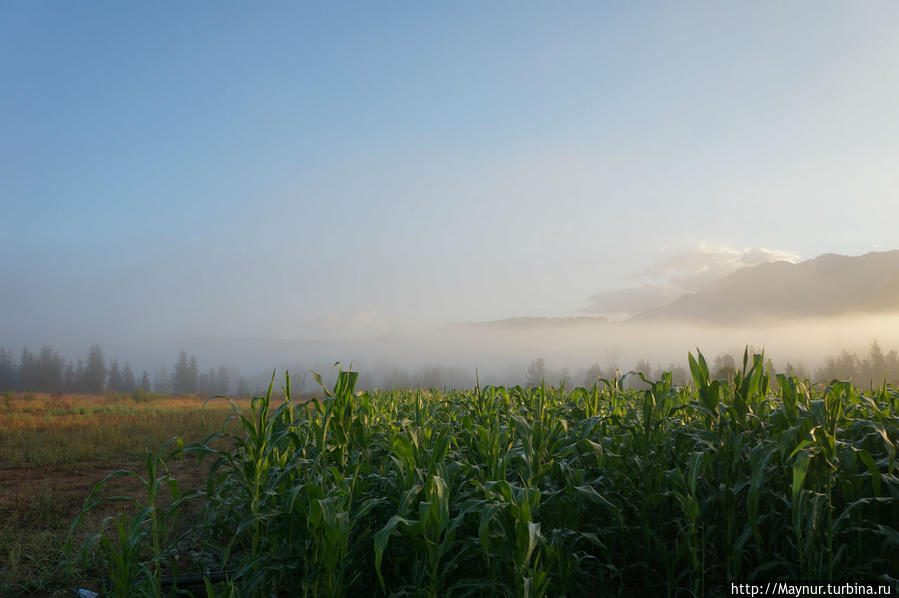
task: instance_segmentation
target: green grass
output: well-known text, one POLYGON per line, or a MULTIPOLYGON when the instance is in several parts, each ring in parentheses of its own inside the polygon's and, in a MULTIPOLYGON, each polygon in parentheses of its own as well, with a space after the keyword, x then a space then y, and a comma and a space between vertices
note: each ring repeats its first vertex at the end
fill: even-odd
POLYGON ((693 384, 674 388, 669 374, 646 382, 647 390, 626 390, 623 379, 605 380, 591 388, 487 387, 461 391, 417 390, 355 393, 356 373, 342 372, 324 400, 302 405, 292 401, 287 377, 282 403, 258 396, 246 412, 237 408, 227 430, 179 452, 213 459, 207 485, 186 498, 204 506, 202 520, 188 536, 170 537, 163 532, 174 510, 155 506, 154 488, 166 487, 165 453, 148 456, 145 480, 148 495, 131 518, 97 536, 119 581, 114 591, 123 595, 161 595, 161 576, 191 573, 176 558, 187 550, 204 553, 208 568, 231 571, 229 585, 200 588, 201 593, 249 596, 726 596, 731 581, 780 578, 795 580, 878 580, 896 586, 899 575, 899 480, 895 461, 899 430, 899 393, 886 386, 868 394, 837 380, 823 388, 764 370, 762 355, 744 355, 742 370, 730 381, 711 380, 704 358, 689 358, 693 384), (224 437, 233 449, 213 448, 224 437))

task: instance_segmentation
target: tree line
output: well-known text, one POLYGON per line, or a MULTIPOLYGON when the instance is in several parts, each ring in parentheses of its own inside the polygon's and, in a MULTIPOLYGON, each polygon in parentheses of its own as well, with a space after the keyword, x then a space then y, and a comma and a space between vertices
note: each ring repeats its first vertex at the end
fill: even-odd
POLYGON ((850 379, 860 385, 879 385, 885 380, 890 384, 899 385, 899 352, 894 349, 885 354, 875 339, 870 347, 867 356, 861 358, 854 353, 844 350, 837 356, 828 357, 822 366, 816 370, 814 378, 818 381, 829 381, 835 378, 842 379, 850 379))
MULTIPOLYGON (((899 386, 899 352, 895 349, 885 353, 874 339, 866 355, 861 356, 845 349, 837 355, 828 356, 821 365, 812 371, 808 369, 800 362, 786 362, 778 367, 766 356, 766 366, 772 371, 798 377, 798 379, 827 384, 833 380, 850 380, 858 386, 879 385, 885 381, 894 386, 899 386)), ((641 359, 630 370, 613 365, 602 367, 598 362, 585 369, 572 372, 567 366, 556 369, 548 367, 544 359, 539 358, 532 361, 526 368, 525 382, 526 386, 538 386, 543 382, 549 385, 582 385, 589 388, 602 379, 611 380, 629 371, 642 373, 649 379, 659 379, 663 371, 672 372, 672 380, 675 385, 687 384, 692 380, 689 371, 684 367, 671 364, 666 368, 651 364, 647 359, 641 359)), ((742 366, 742 353, 738 356, 722 352, 709 361, 712 378, 731 380, 742 366)), ((625 387, 644 388, 643 384, 637 376, 630 376, 624 383, 625 387)), ((750 346, 748 350, 749 356, 762 350, 750 346)))
POLYGON ((0 346, 0 391, 26 391, 51 393, 100 394, 107 392, 129 393, 138 390, 184 394, 198 393, 204 395, 235 393, 239 396, 248 394, 246 379, 238 376, 229 368, 221 366, 200 372, 196 357, 190 356, 182 349, 171 374, 163 367, 151 384, 150 373, 144 369, 138 377, 128 362, 120 363, 117 358, 108 363, 101 346, 95 344, 90 347, 85 357, 73 361, 65 359, 50 346, 44 346, 35 354, 26 347, 17 356, 13 351, 0 346))
MULTIPOLYGON (((0 391, 28 391, 53 393, 100 394, 106 392, 130 393, 138 389, 163 393, 248 396, 250 384, 233 370, 222 365, 201 371, 197 358, 181 350, 173 368, 161 367, 152 378, 146 369, 137 376, 129 363, 114 359, 108 362, 100 345, 92 345, 85 356, 74 361, 66 360, 51 347, 43 346, 36 354, 25 347, 19 354, 0 346, 0 391)), ((777 368, 769 359, 767 364, 772 370, 823 383, 836 379, 848 379, 859 385, 878 384, 885 381, 899 386, 899 352, 892 350, 885 353, 875 339, 864 357, 846 350, 828 358, 812 372, 800 364, 786 363, 777 368)), ((643 373, 647 378, 658 379, 663 370, 672 372, 674 384, 689 384, 690 375, 686 368, 672 363, 665 368, 640 359, 632 368, 620 368, 616 365, 602 366, 598 363, 573 371, 566 367, 551 369, 541 357, 533 361, 520 373, 495 374, 489 382, 534 385, 542 384, 591 387, 600 379, 612 380, 618 375, 631 370, 643 373)), ((381 372, 379 386, 370 372, 362 372, 358 387, 363 388, 415 388, 468 387, 476 383, 474 373, 458 368, 430 365, 410 373, 397 367, 381 372)), ((731 378, 742 365, 742 353, 738 356, 722 353, 708 361, 714 378, 731 378)), ((637 376, 629 376, 624 385, 639 388, 643 384, 637 376)), ((267 374, 253 379, 253 387, 265 387, 267 374)), ((759 352, 750 346, 749 353, 759 352)))

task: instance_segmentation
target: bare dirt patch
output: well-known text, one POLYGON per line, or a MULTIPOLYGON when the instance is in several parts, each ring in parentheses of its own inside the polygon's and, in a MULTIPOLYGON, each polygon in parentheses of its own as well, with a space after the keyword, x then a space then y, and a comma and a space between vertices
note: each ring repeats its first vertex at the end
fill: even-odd
MULTIPOLYGON (((0 573, 0 596, 69 596, 76 586, 99 590, 105 574, 101 563, 95 555, 82 568, 79 564, 70 578, 65 571, 65 546, 71 524, 81 511, 94 486, 108 474, 116 470, 129 470, 145 476, 142 460, 123 460, 115 462, 97 461, 59 467, 0 467, 0 573)), ((72 554, 77 559, 81 545, 91 535, 97 532, 103 519, 123 511, 133 512, 134 508, 126 503, 105 503, 89 514, 73 535, 72 554)), ((203 486, 210 462, 187 457, 169 462, 168 467, 182 491, 203 486)), ((109 481, 103 491, 103 496, 130 496, 142 501, 145 493, 140 480, 132 476, 117 476, 109 481)), ((196 515, 200 505, 187 504, 183 512, 183 524, 187 526, 196 515)))

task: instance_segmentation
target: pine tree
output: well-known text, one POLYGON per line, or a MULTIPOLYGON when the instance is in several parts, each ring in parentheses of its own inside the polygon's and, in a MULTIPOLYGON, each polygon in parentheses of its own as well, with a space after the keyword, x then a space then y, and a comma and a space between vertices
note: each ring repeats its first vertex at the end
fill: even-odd
POLYGON ((84 391, 93 394, 99 394, 104 391, 107 374, 105 359, 103 352, 99 345, 94 345, 90 348, 84 374, 84 391))
POLYGON ((63 385, 64 365, 64 361, 50 346, 42 346, 36 361, 35 372, 35 388, 44 392, 61 392, 63 385))
POLYGON ((128 362, 126 362, 122 374, 122 392, 132 392, 136 387, 136 383, 134 374, 128 362))
POLYGON ((78 358, 75 370, 73 392, 81 393, 85 392, 86 384, 86 373, 83 360, 78 358))
POLYGON ((188 379, 187 377, 188 387, 187 392, 196 394, 198 386, 198 364, 197 359, 193 356, 191 356, 189 361, 188 370, 188 379))
POLYGON ((64 379, 63 386, 65 392, 72 393, 77 392, 77 381, 75 368, 71 361, 67 362, 64 374, 64 379))
POLYGON ((109 369, 107 388, 112 391, 121 392, 123 384, 122 383, 122 375, 117 360, 114 359, 109 369))
POLYGON ((215 379, 217 388, 214 392, 226 395, 230 393, 230 379, 228 371, 224 366, 219 366, 215 379))
POLYGON ((173 377, 166 366, 162 365, 157 368, 153 378, 153 391, 160 393, 176 392, 174 391, 173 377))
POLYGON ((210 368, 208 372, 200 374, 198 380, 198 392, 202 395, 213 395, 218 393, 218 382, 214 368, 210 368))
POLYGON ((183 350, 181 350, 172 378, 174 392, 184 394, 194 393, 197 392, 198 378, 198 366, 196 358, 192 356, 188 357, 187 353, 183 350))
POLYGON ((24 391, 33 390, 37 390, 36 386, 37 378, 37 361, 34 355, 29 352, 27 346, 23 348, 20 360, 18 380, 20 389, 24 391))
POLYGON ((189 364, 188 357, 185 350, 181 349, 178 360, 174 367, 174 371, 172 375, 172 385, 174 393, 184 393, 188 392, 189 382, 189 364))
POLYGON ((0 391, 14 390, 17 386, 18 371, 16 366, 13 352, 0 346, 0 391))
POLYGON ((243 377, 239 377, 237 382, 236 397, 245 397, 249 395, 249 389, 247 380, 243 377))
POLYGON ((204 395, 214 394, 209 391, 210 388, 210 379, 207 373, 204 372, 199 374, 198 379, 198 384, 197 386, 199 394, 204 395))
POLYGON ((151 389, 150 377, 147 370, 143 370, 140 383, 140 388, 146 391, 150 391, 151 389))

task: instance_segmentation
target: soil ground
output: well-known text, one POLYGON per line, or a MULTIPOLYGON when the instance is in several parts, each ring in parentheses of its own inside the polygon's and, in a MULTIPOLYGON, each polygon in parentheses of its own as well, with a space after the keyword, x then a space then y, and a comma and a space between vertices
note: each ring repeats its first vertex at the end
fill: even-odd
MULTIPOLYGON (((72 523, 82 509, 95 484, 112 471, 122 469, 140 472, 144 463, 135 461, 81 463, 76 466, 31 468, 0 468, 0 522, 0 548, 5 567, 0 566, 0 596, 70 597, 74 588, 86 588, 97 592, 102 586, 104 571, 96 557, 89 559, 86 567, 77 567, 72 577, 67 576, 65 569, 65 545, 72 523)), ((83 525, 73 535, 72 554, 77 564, 80 547, 87 538, 98 531, 102 519, 123 511, 123 503, 106 503, 89 514, 83 525)), ((192 458, 169 463, 169 469, 182 489, 202 487, 210 461, 203 464, 192 458)), ((131 496, 140 499, 143 491, 140 481, 131 476, 120 476, 109 481, 104 492, 105 496, 131 496)), ((189 518, 194 507, 185 513, 189 518)))
MULTIPOLYGON (((209 431, 198 415, 202 398, 162 398, 143 404, 106 397, 65 397, 17 395, 6 401, 0 417, 0 596, 12 598, 70 596, 77 587, 99 592, 110 571, 97 550, 91 551, 84 563, 79 559, 82 544, 100 529, 104 519, 122 512, 132 515, 146 503, 146 491, 135 476, 118 476, 107 482, 103 496, 128 496, 137 499, 142 506, 120 502, 105 502, 88 514, 72 536, 73 567, 67 571, 66 545, 71 527, 95 485, 114 470, 130 470, 146 476, 143 456, 147 447, 157 448, 176 433, 191 443, 205 438, 209 431), (111 415, 89 409, 111 403, 117 411, 111 415), (104 447, 98 444, 93 432, 110 440, 104 447), (58 410, 49 414, 49 405, 58 410), (95 448, 84 448, 91 441, 95 448)), ((202 488, 211 460, 187 456, 167 463, 182 492, 192 488, 202 488)), ((199 517, 200 503, 185 503, 178 523, 182 528, 199 517)), ((227 416, 227 409, 205 415, 220 422, 227 416)), ((169 494, 168 485, 162 484, 160 504, 166 505, 169 494)), ((115 532, 111 521, 106 529, 115 532)), ((192 563, 186 562, 184 572, 192 563)))

